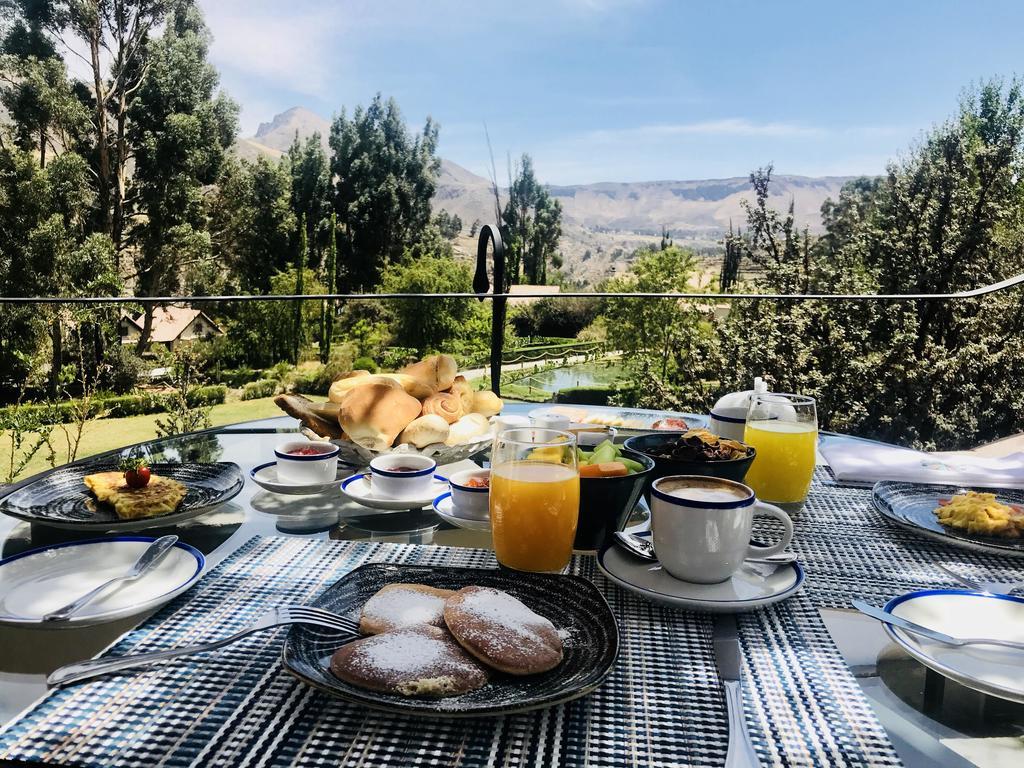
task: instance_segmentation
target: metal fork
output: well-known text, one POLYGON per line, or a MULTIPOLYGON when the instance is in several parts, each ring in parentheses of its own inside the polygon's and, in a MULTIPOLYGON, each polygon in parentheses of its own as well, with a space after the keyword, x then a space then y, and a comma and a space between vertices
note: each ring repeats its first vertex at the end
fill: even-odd
POLYGON ((939 569, 959 583, 973 590, 994 594, 1008 595, 1017 590, 1024 589, 1024 581, 1013 582, 979 581, 960 574, 941 564, 936 564, 939 569))
POLYGON ((146 665, 159 661, 218 649, 254 633, 279 626, 293 624, 307 624, 327 628, 352 636, 359 634, 357 621, 319 609, 301 606, 282 606, 273 608, 259 617, 253 624, 238 632, 222 639, 207 643, 159 651, 147 652, 125 656, 96 659, 62 666, 48 676, 47 681, 50 686, 63 686, 108 673, 146 665))

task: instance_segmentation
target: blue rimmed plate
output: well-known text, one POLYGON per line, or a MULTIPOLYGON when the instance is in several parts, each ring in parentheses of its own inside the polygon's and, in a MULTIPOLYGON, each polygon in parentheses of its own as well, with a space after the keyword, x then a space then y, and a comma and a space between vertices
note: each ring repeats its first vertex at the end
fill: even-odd
POLYGON ((151 464, 153 474, 175 480, 186 486, 187 493, 175 511, 157 516, 127 520, 120 519, 110 505, 98 502, 82 481, 87 474, 118 470, 116 463, 101 461, 58 469, 9 493, 0 500, 0 512, 28 522, 64 529, 98 532, 107 531, 131 531, 171 525, 207 513, 237 495, 245 483, 239 466, 230 462, 207 463, 151 464))
POLYGON ((284 495, 315 495, 334 490, 338 487, 338 482, 350 476, 357 470, 356 466, 339 462, 335 479, 330 481, 312 484, 296 484, 280 480, 277 473, 277 462, 269 462, 252 468, 248 476, 259 486, 269 492, 284 495))
POLYGON ((639 559, 612 543, 604 547, 598 555, 598 566, 605 576, 621 587, 653 602, 676 608, 713 613, 736 613, 748 611, 787 599, 798 592, 803 586, 806 575, 798 562, 776 567, 746 562, 728 581, 717 584, 699 584, 678 580, 666 572, 659 563, 639 559))
POLYGON ((475 519, 457 515, 451 492, 446 492, 436 498, 433 502, 433 510, 444 521, 454 526, 468 530, 484 532, 491 532, 491 526, 489 518, 484 519, 475 519))
POLYGON ((101 539, 69 542, 27 551, 0 560, 0 624, 23 626, 43 625, 54 628, 89 626, 135 615, 160 606, 188 589, 201 577, 206 559, 198 550, 179 541, 152 569, 139 579, 110 588, 66 621, 42 623, 41 616, 62 607, 105 581, 125 574, 154 539, 136 536, 121 536, 101 539))
MULTIPOLYGON (((979 637, 1024 642, 1024 598, 1002 595, 993 595, 963 590, 924 590, 906 594, 890 600, 883 608, 887 612, 954 637, 979 637)), ((885 624, 884 629, 893 640, 918 661, 942 675, 980 692, 1024 704, 1024 651, 980 645, 958 647, 946 645, 885 624)))
POLYGON ((437 496, 448 490, 448 479, 439 475, 434 475, 429 492, 422 498, 399 499, 381 496, 374 493, 369 473, 362 473, 349 478, 341 484, 341 493, 355 502, 364 506, 380 509, 394 511, 417 509, 430 505, 437 496))

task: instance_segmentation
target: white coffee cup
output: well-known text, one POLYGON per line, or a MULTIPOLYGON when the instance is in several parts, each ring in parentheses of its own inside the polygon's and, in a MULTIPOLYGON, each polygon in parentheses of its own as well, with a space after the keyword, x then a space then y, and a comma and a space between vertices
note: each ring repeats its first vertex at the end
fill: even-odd
POLYGON ((652 529, 655 552, 663 568, 675 578, 692 583, 718 583, 729 579, 748 557, 778 554, 787 548, 793 537, 793 523, 784 511, 775 506, 759 501, 750 487, 734 481, 704 476, 679 475, 660 478, 652 484, 652 529), (752 547, 749 540, 755 513, 777 518, 784 526, 783 538, 776 544, 766 547, 752 547))

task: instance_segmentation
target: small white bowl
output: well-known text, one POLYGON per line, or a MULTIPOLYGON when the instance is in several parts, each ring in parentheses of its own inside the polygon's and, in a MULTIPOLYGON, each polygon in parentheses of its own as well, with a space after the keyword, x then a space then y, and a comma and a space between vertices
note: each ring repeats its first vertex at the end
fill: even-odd
POLYGON ((571 418, 567 415, 554 410, 538 410, 530 411, 530 417, 531 425, 535 427, 558 430, 564 430, 568 429, 571 423, 571 418))
POLYGON ((432 490, 431 486, 436 464, 434 460, 426 456, 415 454, 389 454, 374 458, 369 465, 374 496, 397 499, 413 499, 430 497, 432 490))
POLYGON ((489 520, 489 486, 482 488, 470 487, 464 484, 472 478, 483 478, 490 482, 490 469, 469 469, 455 473, 449 478, 449 482, 455 514, 460 517, 479 520, 489 520))
POLYGON ((279 444, 274 451, 277 461, 277 475, 280 482, 303 485, 330 482, 336 479, 337 472, 339 447, 331 443, 305 440, 298 440, 279 444), (316 452, 297 454, 293 452, 311 450, 316 452))

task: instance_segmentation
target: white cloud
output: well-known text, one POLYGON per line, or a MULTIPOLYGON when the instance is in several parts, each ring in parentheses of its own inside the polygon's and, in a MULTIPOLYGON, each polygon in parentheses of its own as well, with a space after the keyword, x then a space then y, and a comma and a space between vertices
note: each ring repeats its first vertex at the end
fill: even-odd
POLYGON ((795 123, 777 122, 758 123, 742 118, 725 118, 712 120, 685 123, 644 125, 620 129, 605 129, 590 131, 584 134, 582 139, 597 143, 612 143, 627 140, 647 140, 688 136, 727 136, 789 138, 821 137, 827 132, 822 128, 795 123))

